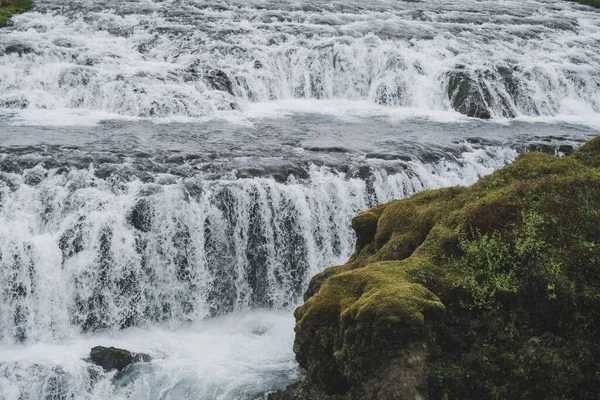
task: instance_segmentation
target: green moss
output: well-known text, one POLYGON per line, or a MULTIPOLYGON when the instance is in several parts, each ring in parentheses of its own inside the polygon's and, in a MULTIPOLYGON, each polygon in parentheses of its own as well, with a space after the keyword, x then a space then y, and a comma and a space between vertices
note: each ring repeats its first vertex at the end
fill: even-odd
POLYGON ((385 205, 381 205, 369 210, 361 213, 352 219, 352 227, 356 233, 357 238, 356 245, 357 250, 359 251, 369 243, 372 242, 377 230, 378 221, 386 206, 385 205))
MULTIPOLYGON (((596 167, 600 167, 600 137, 596 137, 586 143, 577 150, 573 155, 574 158, 588 166, 596 167)), ((598 5, 600 6, 600 1, 598 1, 598 5)))
POLYGON ((593 399, 600 388, 600 340, 597 336, 600 305, 600 169, 596 168, 600 151, 600 139, 594 139, 570 156, 561 158, 539 153, 523 154, 512 164, 481 180, 470 188, 450 188, 420 193, 409 199, 391 202, 360 214, 352 221, 358 237, 356 253, 348 264, 327 270, 313 279, 304 305, 297 310, 295 351, 301 364, 308 370, 309 378, 324 388, 335 388, 331 393, 342 393, 355 387, 362 378, 384 367, 394 350, 415 342, 427 342, 432 346, 430 388, 431 399, 593 399))
POLYGON ((24 12, 30 9, 32 5, 32 0, 0 0, 0 28, 6 26, 7 22, 12 15, 24 12))
POLYGON ((571 0, 574 1, 579 2, 579 3, 587 5, 596 7, 600 7, 600 0, 571 0))

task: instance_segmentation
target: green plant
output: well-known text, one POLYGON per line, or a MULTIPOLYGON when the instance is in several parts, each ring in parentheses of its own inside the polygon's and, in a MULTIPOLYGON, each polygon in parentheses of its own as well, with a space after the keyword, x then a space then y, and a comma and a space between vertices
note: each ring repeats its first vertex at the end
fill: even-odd
POLYGON ((32 0, 0 0, 0 28, 6 25, 10 17, 15 14, 24 12, 31 8, 32 4, 32 0))
POLYGON ((501 299, 509 294, 516 294, 522 297, 535 298, 541 295, 555 300, 557 287, 560 283, 561 263, 551 256, 552 252, 542 233, 546 221, 538 213, 530 212, 522 212, 522 226, 512 235, 495 231, 489 234, 471 233, 463 233, 459 235, 459 245, 464 254, 458 261, 458 267, 461 271, 460 286, 471 293, 472 304, 463 303, 467 307, 473 307, 485 309, 497 308, 501 306, 501 299), (542 287, 545 293, 539 293, 542 287))

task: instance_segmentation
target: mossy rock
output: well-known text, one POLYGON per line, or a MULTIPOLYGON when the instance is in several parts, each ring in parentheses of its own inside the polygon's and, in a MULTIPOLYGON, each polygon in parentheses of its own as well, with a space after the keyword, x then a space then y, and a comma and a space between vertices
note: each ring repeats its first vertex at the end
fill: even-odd
POLYGON ((15 14, 22 13, 28 10, 32 7, 32 0, 0 0, 0 28, 5 27, 10 17, 15 14))
POLYGON ((357 234, 356 252, 347 264, 327 269, 312 280, 303 305, 296 310, 296 338, 294 348, 300 365, 307 370, 307 379, 294 387, 294 393, 322 393, 325 399, 405 399, 418 397, 434 399, 597 399, 600 392, 600 204, 600 138, 592 140, 566 158, 540 153, 523 154, 512 164, 484 178, 469 188, 450 188, 423 192, 405 200, 393 201, 357 215, 352 224, 357 234))
POLYGON ((600 0, 571 0, 585 5, 593 6, 594 7, 600 7, 600 0))

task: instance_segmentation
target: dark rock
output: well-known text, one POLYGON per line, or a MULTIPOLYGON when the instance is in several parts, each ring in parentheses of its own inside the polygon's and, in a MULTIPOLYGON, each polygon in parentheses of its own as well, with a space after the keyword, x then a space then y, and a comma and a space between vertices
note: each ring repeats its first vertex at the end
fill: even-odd
POLYGON ((401 154, 378 153, 368 153, 364 156, 368 159, 378 159, 392 161, 398 160, 405 161, 411 161, 411 157, 407 155, 401 154))
POLYGON ((447 92, 452 105, 453 109, 468 116, 484 119, 491 119, 491 109, 508 118, 516 117, 513 104, 519 96, 519 84, 515 75, 516 69, 501 66, 492 69, 477 71, 466 71, 463 67, 449 73, 447 92))
POLYGON ((133 353, 126 350, 110 347, 97 346, 91 349, 89 361, 101 367, 107 372, 115 369, 119 371, 122 371, 130 365, 135 363, 144 362, 149 362, 153 359, 149 355, 141 353, 133 353))
POLYGON ((129 212, 127 215, 127 221, 136 229, 142 232, 148 232, 151 230, 152 218, 152 208, 147 199, 143 198, 138 200, 133 208, 129 212))
POLYGON ((6 108, 17 109, 25 109, 29 106, 29 102, 27 99, 23 98, 7 98, 9 99, 0 100, 0 107, 6 108))
POLYGON ((230 79, 224 71, 220 70, 213 70, 208 73, 205 77, 208 83, 213 89, 226 92, 232 95, 234 95, 232 87, 232 83, 230 79))
POLYGON ((574 150, 573 146, 569 145, 560 145, 558 149, 559 153, 560 153, 563 155, 568 155, 572 154, 574 150))
POLYGON ((475 81, 466 71, 456 71, 451 73, 448 82, 447 92, 453 108, 457 111, 470 117, 485 119, 490 119, 491 115, 487 108, 487 105, 482 94, 479 90, 475 81))
POLYGON ((20 56, 33 52, 32 48, 24 44, 17 43, 15 44, 11 44, 5 47, 4 49, 4 53, 7 54, 17 54, 20 56))
POLYGON ((551 155, 556 155, 557 151, 556 147, 549 144, 539 143, 532 143, 527 146, 527 151, 532 152, 540 152, 551 155))
POLYGON ((350 150, 344 147, 340 146, 332 146, 326 147, 310 146, 312 147, 307 147, 304 149, 315 152, 319 152, 344 153, 348 153, 351 151, 350 150))

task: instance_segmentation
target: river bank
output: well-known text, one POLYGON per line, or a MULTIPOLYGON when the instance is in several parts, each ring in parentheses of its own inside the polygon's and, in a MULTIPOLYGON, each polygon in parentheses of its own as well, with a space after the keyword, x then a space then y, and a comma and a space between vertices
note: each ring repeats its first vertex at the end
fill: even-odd
POLYGON ((355 253, 345 265, 329 268, 313 278, 305 295, 305 303, 295 311, 296 322, 294 350, 300 365, 308 371, 306 380, 272 396, 272 399, 510 399, 596 399, 600 384, 600 341, 597 337, 600 305, 600 149, 600 138, 593 139, 567 158, 538 153, 520 155, 515 162, 467 188, 458 187, 422 192, 408 199, 382 204, 355 217, 352 222, 357 238, 355 253))
POLYGON ((0 0, 0 28, 5 26, 12 15, 24 12, 28 10, 32 7, 32 0, 0 0))

